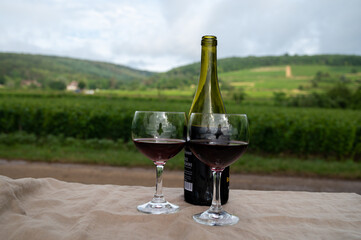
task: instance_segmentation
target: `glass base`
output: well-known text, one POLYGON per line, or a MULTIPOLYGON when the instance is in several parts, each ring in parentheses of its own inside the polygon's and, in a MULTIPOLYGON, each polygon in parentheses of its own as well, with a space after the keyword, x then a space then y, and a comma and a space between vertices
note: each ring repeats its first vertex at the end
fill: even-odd
POLYGON ((213 212, 208 209, 208 210, 202 213, 197 214, 193 216, 193 219, 197 222, 201 224, 212 226, 220 226, 231 225, 235 224, 240 220, 237 216, 229 214, 228 212, 222 210, 221 212, 213 212))
POLYGON ((152 214, 169 214, 177 212, 179 210, 179 206, 170 203, 166 201, 164 202, 158 203, 150 201, 150 202, 137 206, 138 211, 145 213, 152 214))

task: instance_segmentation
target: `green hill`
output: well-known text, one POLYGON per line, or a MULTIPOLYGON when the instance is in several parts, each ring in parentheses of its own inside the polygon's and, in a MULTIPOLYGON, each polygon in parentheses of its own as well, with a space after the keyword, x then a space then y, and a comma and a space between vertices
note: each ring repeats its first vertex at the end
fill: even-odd
MULTIPOLYGON (((119 65, 107 63, 61 57, 25 54, 0 53, 0 84, 12 89, 23 88, 57 88, 59 84, 64 86, 72 81, 83 82, 86 88, 95 89, 122 89, 127 91, 137 89, 186 89, 193 85, 197 84, 200 68, 200 62, 179 67, 163 73, 157 73, 142 71, 119 65)), ((289 89, 306 86, 308 81, 319 71, 338 71, 342 74, 348 73, 353 70, 357 72, 361 72, 361 56, 349 55, 330 55, 296 56, 282 55, 284 56, 246 57, 232 57, 218 60, 218 71, 221 82, 236 87, 243 87, 237 82, 246 82, 245 87, 253 85, 257 91, 264 88, 278 90, 283 88, 284 84, 290 85, 289 89), (284 70, 257 71, 257 68, 268 67, 283 67, 290 65, 294 74, 298 79, 292 83, 284 77, 284 70), (282 78, 282 81, 265 81, 276 79, 282 78)), ((360 78, 356 74, 353 78, 360 78)))
MULTIPOLYGON (((341 67, 361 67, 361 56, 351 55, 332 55, 294 56, 284 55, 282 56, 274 56, 256 57, 252 56, 248 57, 235 57, 220 59, 218 61, 218 69, 219 77, 226 73, 262 67, 277 66, 284 66, 288 65, 297 66, 318 66, 341 67)), ((151 81, 148 80, 148 84, 156 87, 157 85, 166 88, 179 88, 179 86, 188 86, 197 82, 200 69, 200 62, 195 63, 175 68, 165 73, 158 74, 153 76, 151 81)))
POLYGON ((123 86, 130 86, 138 83, 155 73, 137 70, 124 66, 102 62, 98 62, 61 57, 25 54, 5 53, 0 53, 0 84, 4 83, 11 88, 18 88, 25 85, 29 87, 48 87, 50 82, 61 82, 68 84, 72 81, 83 81, 88 88, 119 88, 123 86))

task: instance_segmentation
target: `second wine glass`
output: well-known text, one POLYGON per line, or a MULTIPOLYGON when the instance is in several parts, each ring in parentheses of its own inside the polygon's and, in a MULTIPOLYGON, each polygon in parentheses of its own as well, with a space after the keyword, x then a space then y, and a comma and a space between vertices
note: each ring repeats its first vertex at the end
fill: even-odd
POLYGON ((237 160, 246 151, 249 142, 248 123, 246 114, 223 114, 201 113, 192 113, 188 125, 188 144, 191 150, 196 157, 211 168, 213 176, 213 195, 212 204, 210 208, 204 212, 194 215, 193 218, 196 222, 207 225, 215 226, 230 225, 237 223, 239 218, 223 210, 220 197, 220 186, 221 174, 223 170, 237 160))
POLYGON ((138 206, 137 209, 142 212, 152 214, 160 214, 173 213, 178 211, 179 207, 166 201, 162 192, 162 179, 163 169, 166 162, 182 150, 185 144, 186 117, 184 112, 161 112, 137 111, 134 116, 132 124, 132 139, 138 150, 150 159, 151 159, 156 166, 156 191, 152 200, 144 204, 138 206))

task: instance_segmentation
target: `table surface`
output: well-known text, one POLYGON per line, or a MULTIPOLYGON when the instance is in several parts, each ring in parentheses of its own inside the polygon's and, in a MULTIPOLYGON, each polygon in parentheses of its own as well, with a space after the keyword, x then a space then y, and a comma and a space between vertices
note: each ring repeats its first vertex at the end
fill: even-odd
POLYGON ((204 211, 207 207, 188 204, 183 199, 183 189, 177 188, 164 188, 164 194, 167 200, 180 206, 180 210, 177 214, 161 215, 150 215, 141 213, 136 210, 136 206, 149 201, 154 193, 154 188, 147 187, 108 185, 95 185, 64 182, 49 178, 38 179, 26 178, 14 180, 0 175, 0 239, 126 239, 275 239, 361 239, 361 196, 354 193, 321 193, 278 191, 231 190, 229 202, 224 206, 225 210, 238 216, 240 220, 236 225, 223 227, 214 227, 197 224, 192 219, 193 214, 204 211))

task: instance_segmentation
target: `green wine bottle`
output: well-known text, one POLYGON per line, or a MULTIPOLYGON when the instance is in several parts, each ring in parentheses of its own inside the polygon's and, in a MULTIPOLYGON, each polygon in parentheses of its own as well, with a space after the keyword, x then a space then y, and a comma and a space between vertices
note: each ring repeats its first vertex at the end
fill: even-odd
MULTIPOLYGON (((226 113, 218 83, 217 68, 217 38, 214 36, 203 36, 201 43, 202 48, 201 55, 201 70, 197 89, 190 110, 189 117, 191 113, 226 113)), ((213 180, 211 171, 209 167, 197 159, 187 146, 185 149, 184 172, 184 196, 186 202, 197 205, 211 205, 213 190, 213 180)), ((228 201, 229 189, 229 166, 222 172, 221 185, 221 201, 223 205, 228 201)), ((192 129, 192 132, 198 131, 201 133, 206 131, 200 127, 197 129, 192 129)))

